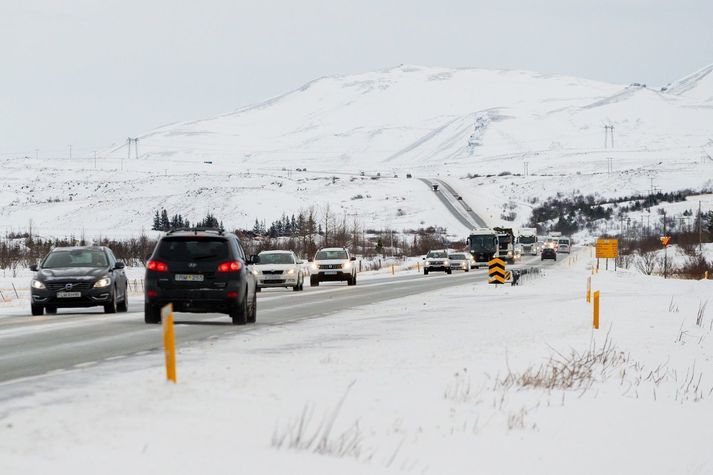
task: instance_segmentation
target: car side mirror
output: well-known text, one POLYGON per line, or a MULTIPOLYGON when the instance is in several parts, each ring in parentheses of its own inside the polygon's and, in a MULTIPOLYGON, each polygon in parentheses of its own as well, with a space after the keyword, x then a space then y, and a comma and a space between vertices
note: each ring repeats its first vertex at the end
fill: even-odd
POLYGON ((314 259, 310 258, 308 260, 309 263, 313 262, 313 260, 314 259))
POLYGON ((125 268, 125 264, 123 262, 119 261, 117 261, 114 267, 114 269, 120 270, 118 269, 123 269, 125 268))
POLYGON ((259 262, 259 256, 257 255, 251 255, 249 259, 249 264, 258 264, 259 262))
POLYGON ((38 266, 37 264, 33 264, 29 266, 29 269, 34 272, 37 272, 38 270, 38 266))
POLYGON ((422 256, 422 260, 425 260, 427 258, 423 257, 422 256))
POLYGON ((297 261, 297 264, 300 265, 304 265, 305 263, 305 261, 304 260, 301 260, 297 261))
POLYGON ((355 256, 351 256, 350 259, 350 261, 356 261, 356 257, 355 256))

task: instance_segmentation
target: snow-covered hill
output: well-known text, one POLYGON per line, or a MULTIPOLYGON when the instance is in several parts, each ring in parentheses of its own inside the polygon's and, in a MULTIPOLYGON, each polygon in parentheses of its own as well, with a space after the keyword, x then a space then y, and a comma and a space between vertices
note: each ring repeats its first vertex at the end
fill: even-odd
POLYGON ((528 200, 576 190, 614 196, 646 191, 652 186, 665 190, 713 185, 713 131, 713 65, 662 88, 616 85, 575 78, 526 72, 403 66, 391 69, 355 75, 321 78, 287 94, 216 117, 164 126, 138 137, 139 158, 133 145, 128 159, 126 146, 110 149, 93 158, 66 160, 2 157, 3 178, 0 182, 0 219, 5 229, 26 228, 31 220, 35 229, 47 234, 137 232, 150 226, 154 210, 161 206, 195 220, 211 210, 230 225, 250 227, 256 218, 271 220, 312 206, 367 223, 370 227, 411 228, 439 223, 457 234, 467 231, 454 219, 444 214, 440 204, 422 183, 405 175, 444 177, 488 219, 497 222, 503 203, 512 202, 518 207, 518 221, 526 220, 528 200), (605 125, 614 127, 612 137, 605 138, 605 125), (514 176, 528 167, 529 176, 514 176), (609 158, 614 172, 606 173, 609 158), (468 180, 466 174, 486 176, 468 180))

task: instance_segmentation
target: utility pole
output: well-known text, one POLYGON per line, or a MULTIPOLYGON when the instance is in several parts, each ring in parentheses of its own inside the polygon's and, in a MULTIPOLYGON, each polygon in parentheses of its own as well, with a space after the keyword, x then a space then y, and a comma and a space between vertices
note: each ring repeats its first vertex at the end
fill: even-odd
POLYGON ((608 157, 607 160, 607 170, 608 174, 611 174, 613 170, 613 157, 608 157))
POLYGON ((698 219, 698 223, 699 243, 699 253, 702 252, 702 219, 701 206, 701 202, 699 199, 698 219))
POLYGON ((650 195, 653 195, 654 193, 654 187, 653 183, 654 181, 654 177, 650 178, 650 195))
POLYGON ((73 159, 72 158, 72 146, 70 143, 69 148, 69 160, 73 159))
POLYGON ((134 138, 135 152, 135 157, 138 161, 139 156, 138 145, 138 138, 134 138))
MULTIPOLYGON (((664 277, 666 280, 667 276, 667 247, 669 246, 664 246, 664 252, 665 250, 664 257, 664 277)), ((663 216, 663 235, 665 238, 666 234, 666 213, 664 209, 663 216)))
POLYGON ((614 126, 612 125, 604 125, 605 132, 605 136, 604 147, 606 150, 607 146, 609 137, 611 136, 611 148, 614 148, 614 126))
POLYGON ((97 166, 97 153, 98 152, 94 151, 94 167, 96 170, 97 166))
POLYGON ((526 161, 523 162, 524 171, 524 175, 526 178, 529 174, 528 166, 528 162, 526 161))
POLYGON ((614 147, 614 126, 612 125, 610 126, 611 138, 611 144, 612 150, 614 147))

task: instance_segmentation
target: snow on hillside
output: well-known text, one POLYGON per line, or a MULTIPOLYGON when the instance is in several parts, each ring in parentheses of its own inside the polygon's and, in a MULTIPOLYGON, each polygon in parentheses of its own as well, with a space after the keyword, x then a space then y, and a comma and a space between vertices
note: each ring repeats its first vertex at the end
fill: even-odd
POLYGON ((712 64, 693 73, 667 86, 666 91, 672 94, 681 95, 703 102, 713 103, 713 64, 712 64))
MULTIPOLYGON (((161 350, 89 365, 23 382, 21 388, 6 383, 5 392, 23 396, 0 398, 0 470, 4 473, 83 473, 94 465, 109 473, 187 472, 236 473, 236 467, 251 473, 396 473, 451 474, 465 473, 600 474, 604 473, 701 474, 713 472, 710 442, 713 432, 713 312, 705 307, 713 281, 675 281, 619 270, 591 275, 587 250, 521 286, 496 288, 482 282, 366 306, 294 324, 259 325, 249 331, 178 348, 178 384, 166 383, 161 350), (585 302, 586 279, 591 276, 594 290, 601 290, 601 329, 592 330, 592 305, 585 302)), ((141 317, 131 313, 116 316, 129 322, 141 317)), ((161 328, 151 330, 160 346, 161 328)), ((92 325, 91 320, 67 324, 92 325)))
POLYGON ((211 210, 229 226, 251 227, 256 219, 272 220, 311 207, 323 212, 328 206, 338 219, 359 220, 369 227, 401 229, 432 225, 446 226, 456 237, 468 231, 447 213, 422 182, 405 176, 446 178, 488 221, 497 222, 503 203, 514 202, 518 207, 518 221, 526 221, 529 200, 578 191, 618 196, 647 191, 652 185, 664 191, 710 187, 713 176, 713 109, 707 101, 713 94, 710 66, 675 83, 665 92, 634 85, 626 86, 523 71, 501 71, 403 66, 387 70, 318 79, 279 97, 212 118, 168 125, 139 136, 139 158, 125 146, 102 152, 96 162, 93 158, 60 159, 0 157, 3 174, 0 186, 0 231, 33 228, 44 234, 131 235, 149 229, 154 211, 161 206, 195 221, 211 210), (604 125, 614 125, 614 143, 605 138, 604 125), (496 176, 502 173, 521 174, 527 165, 529 176, 496 176), (606 173, 609 158, 613 164, 613 174, 606 173), (473 180, 465 177, 470 173, 486 177, 473 180))

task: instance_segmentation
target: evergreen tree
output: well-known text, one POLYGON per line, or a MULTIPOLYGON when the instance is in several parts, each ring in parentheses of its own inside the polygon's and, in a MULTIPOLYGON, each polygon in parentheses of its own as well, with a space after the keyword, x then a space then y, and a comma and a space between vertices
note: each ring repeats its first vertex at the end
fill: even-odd
POLYGON ((152 229, 152 230, 157 231, 161 230, 161 224, 159 212, 160 211, 156 210, 153 222, 152 229))
POLYGON ((170 223, 167 211, 164 209, 162 209, 160 221, 160 229, 163 231, 168 231, 170 228, 170 223))

